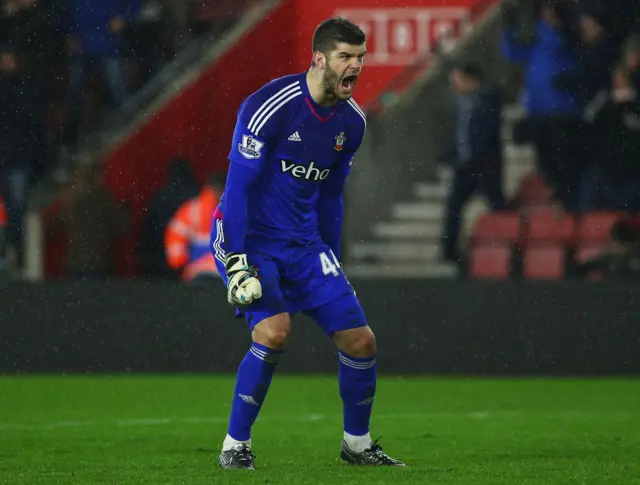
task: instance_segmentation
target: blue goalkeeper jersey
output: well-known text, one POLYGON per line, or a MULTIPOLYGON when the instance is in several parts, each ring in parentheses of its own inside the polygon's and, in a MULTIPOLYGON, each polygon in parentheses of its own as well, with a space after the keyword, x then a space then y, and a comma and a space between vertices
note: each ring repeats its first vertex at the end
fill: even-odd
POLYGON ((338 255, 342 220, 342 193, 354 156, 362 141, 366 126, 366 115, 354 100, 339 101, 332 107, 319 106, 310 96, 305 72, 273 80, 248 97, 240 107, 229 156, 230 164, 226 186, 215 218, 222 219, 226 252, 245 252, 266 247, 270 244, 306 245, 322 240, 338 255))

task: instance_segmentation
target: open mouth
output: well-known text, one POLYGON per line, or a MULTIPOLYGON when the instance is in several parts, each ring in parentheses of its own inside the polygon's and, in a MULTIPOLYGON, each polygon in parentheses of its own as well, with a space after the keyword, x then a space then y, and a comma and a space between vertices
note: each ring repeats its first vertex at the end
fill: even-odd
POLYGON ((348 92, 352 91, 356 83, 358 75, 351 75, 343 78, 341 82, 341 86, 344 91, 348 92))

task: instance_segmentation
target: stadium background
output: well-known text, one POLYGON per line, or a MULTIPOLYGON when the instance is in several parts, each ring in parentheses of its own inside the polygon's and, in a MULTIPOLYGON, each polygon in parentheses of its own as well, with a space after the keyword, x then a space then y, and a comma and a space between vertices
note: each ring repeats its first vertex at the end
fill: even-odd
MULTIPOLYGON (((227 483, 211 469, 219 435, 224 429, 232 374, 250 339, 225 302, 223 287, 184 283, 177 274, 152 277, 144 267, 143 230, 150 201, 164 188, 172 161, 185 160, 200 187, 211 172, 224 172, 237 107, 245 96, 272 78, 307 68, 312 30, 325 17, 341 13, 362 25, 370 36, 366 67, 355 96, 368 115, 368 131, 346 193, 345 265, 379 340, 381 385, 380 421, 386 439, 414 464, 430 456, 412 472, 392 478, 399 483, 421 483, 426 479, 457 483, 640 483, 640 471, 632 453, 640 443, 637 421, 640 325, 636 281, 600 271, 577 272, 581 258, 607 250, 614 221, 636 214, 634 203, 579 212, 566 207, 540 172, 533 143, 520 133, 526 125, 522 70, 505 58, 500 39, 514 14, 525 38, 535 28, 533 2, 502 2, 487 0, 354 0, 311 2, 301 0, 189 2, 179 32, 147 76, 141 75, 149 51, 134 48, 127 52, 131 92, 123 106, 105 108, 105 83, 94 73, 88 91, 92 122, 71 145, 66 138, 68 56, 58 54, 39 79, 48 86, 41 109, 31 109, 43 127, 36 154, 23 161, 40 167, 29 188, 23 257, 5 250, 7 225, 0 213, 0 237, 3 241, 0 289, 0 483, 227 483), (494 214, 481 196, 466 203, 461 233, 462 259, 456 264, 441 259, 443 227, 452 174, 438 159, 455 131, 454 97, 449 84, 451 67, 471 59, 502 92, 503 187, 509 210, 494 214), (66 270, 70 233, 50 230, 76 181, 95 169, 117 206, 126 208, 126 224, 99 250, 109 261, 107 274, 74 276, 66 270), (176 447, 199 451, 177 457, 162 443, 176 438, 176 447), (414 436, 406 446, 396 432, 414 436), (142 452, 131 441, 140 440, 149 450, 142 452), (105 452, 99 441, 123 452, 105 452), (48 456, 36 466, 35 456, 48 456)), ((292 420, 281 422, 273 409, 259 428, 264 434, 289 432, 293 441, 280 443, 269 437, 271 467, 287 464, 275 456, 320 445, 319 457, 335 458, 331 445, 317 443, 331 427, 313 406, 316 394, 329 395, 335 384, 322 375, 336 371, 334 351, 313 326, 301 318, 281 370, 302 377, 284 377, 270 405, 291 397, 282 407, 292 420), (290 427, 301 420, 318 436, 305 444, 306 434, 290 427)), ((357 475, 314 468, 306 478, 285 467, 273 480, 290 483, 356 483, 357 475)), ((615 8, 637 30, 638 15, 633 2, 602 3, 573 2, 607 17, 615 8)), ((176 2, 142 2, 165 8, 161 29, 176 2)), ((3 32, 0 51, 21 44, 3 32)), ((391 477, 370 473, 372 483, 388 483, 391 477)), ((31 20, 14 32, 43 25, 31 20)), ((54 15, 40 3, 40 16, 54 15)), ((12 123, 7 116, 6 133, 12 137, 12 123)), ((581 138, 575 149, 593 144, 581 138)))

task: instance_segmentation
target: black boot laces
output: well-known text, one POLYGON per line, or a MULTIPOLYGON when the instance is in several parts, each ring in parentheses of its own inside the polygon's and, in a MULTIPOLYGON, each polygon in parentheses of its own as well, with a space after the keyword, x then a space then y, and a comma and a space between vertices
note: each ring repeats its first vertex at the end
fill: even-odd
POLYGON ((391 465, 395 464, 396 460, 393 459, 383 452, 382 446, 377 443, 381 438, 377 438, 372 444, 370 448, 366 449, 364 453, 370 456, 373 461, 378 464, 391 465))
POLYGON ((246 446, 239 450, 235 450, 238 462, 244 465, 252 465, 254 459, 255 461, 255 456, 247 446, 246 446))

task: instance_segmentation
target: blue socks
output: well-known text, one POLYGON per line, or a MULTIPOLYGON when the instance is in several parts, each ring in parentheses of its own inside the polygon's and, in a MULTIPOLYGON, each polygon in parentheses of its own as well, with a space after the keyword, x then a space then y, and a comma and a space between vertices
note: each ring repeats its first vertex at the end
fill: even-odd
POLYGON ((361 436, 368 435, 373 402, 376 389, 376 357, 358 358, 349 356, 343 352, 339 352, 339 388, 343 403, 344 429, 345 433, 354 436, 361 436))
MULTIPOLYGON (((283 351, 270 348, 254 342, 249 351, 239 366, 227 437, 222 449, 228 449, 239 443, 247 443, 250 447, 251 429, 265 400, 273 375, 283 351)), ((363 447, 369 446, 369 426, 376 386, 376 356, 365 358, 352 357, 339 351, 339 390, 343 401, 344 435, 355 440, 359 437, 363 447)))
POLYGON ((283 351, 269 348, 257 343, 253 343, 250 349, 241 363, 237 373, 237 378, 228 431, 228 435, 236 441, 245 442, 250 440, 252 426, 256 419, 267 394, 273 375, 283 351))

